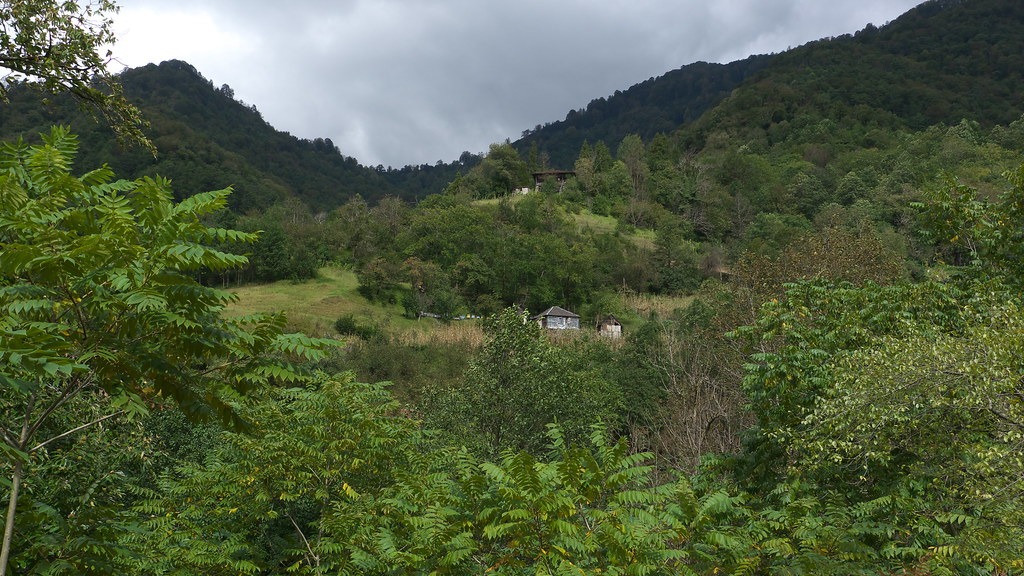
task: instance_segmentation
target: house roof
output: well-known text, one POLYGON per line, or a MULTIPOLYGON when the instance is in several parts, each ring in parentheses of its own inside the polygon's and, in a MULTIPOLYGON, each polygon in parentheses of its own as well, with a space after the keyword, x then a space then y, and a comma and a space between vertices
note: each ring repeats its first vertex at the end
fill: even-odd
POLYGON ((534 178, 545 176, 575 176, 575 170, 544 170, 531 173, 534 178))
POLYGON ((621 325, 621 323, 613 314, 608 314, 600 318, 599 324, 604 324, 621 325))
POLYGON ((533 317, 533 319, 537 319, 545 317, 555 317, 578 318, 580 317, 576 314, 557 306, 553 306, 548 309, 533 317))

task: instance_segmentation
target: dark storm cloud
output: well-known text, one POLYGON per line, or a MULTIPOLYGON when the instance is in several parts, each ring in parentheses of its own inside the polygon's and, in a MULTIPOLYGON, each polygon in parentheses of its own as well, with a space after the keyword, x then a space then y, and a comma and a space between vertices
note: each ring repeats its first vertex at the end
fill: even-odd
POLYGON ((364 164, 404 165, 456 159, 462 151, 483 152, 490 143, 517 138, 524 129, 563 118, 570 109, 584 108, 589 101, 695 61, 729 62, 756 53, 778 52, 817 38, 854 32, 870 22, 880 26, 916 4, 913 0, 607 0, 520 0, 514 3, 461 0, 240 1, 150 0, 124 6, 118 18, 122 42, 114 50, 124 64, 132 66, 173 58, 188 60, 216 84, 230 83, 239 98, 256 105, 272 125, 304 138, 327 137, 364 164))

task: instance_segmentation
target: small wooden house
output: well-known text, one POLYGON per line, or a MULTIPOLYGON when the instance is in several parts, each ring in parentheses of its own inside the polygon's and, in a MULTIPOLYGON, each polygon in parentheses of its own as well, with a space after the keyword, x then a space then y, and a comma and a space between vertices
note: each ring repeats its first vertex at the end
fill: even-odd
POLYGON ((578 330, 580 327, 580 317, 574 313, 557 306, 553 306, 531 319, 537 321, 540 327, 552 330, 578 330))
POLYGON ((600 319, 597 324, 597 329, 600 335, 612 338, 622 338, 622 323, 613 315, 609 314, 600 319))

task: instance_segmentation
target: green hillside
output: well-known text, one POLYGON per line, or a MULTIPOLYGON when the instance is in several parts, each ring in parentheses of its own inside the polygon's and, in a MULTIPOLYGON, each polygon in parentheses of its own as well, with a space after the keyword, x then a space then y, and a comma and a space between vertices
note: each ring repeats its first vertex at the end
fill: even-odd
MULTIPOLYGON (((875 130, 920 129, 939 123, 953 125, 966 118, 987 127, 1013 122, 1024 110, 1020 89, 1021 6, 1009 0, 977 0, 965 3, 931 0, 884 27, 814 42, 774 56, 755 56, 728 64, 692 63, 569 112, 564 120, 537 127, 513 144, 534 171, 545 157, 550 167, 572 168, 584 142, 615 148, 627 134, 637 134, 647 143, 658 134, 672 134, 688 152, 729 145, 768 146, 784 141, 797 146, 827 137, 830 146, 877 146, 875 130), (827 119, 837 127, 817 125, 827 119)), ((128 98, 138 105, 150 123, 149 134, 161 152, 155 160, 142 151, 121 152, 110 135, 63 97, 41 107, 34 91, 11 90, 11 104, 0 109, 0 137, 35 136, 55 123, 70 124, 86 144, 80 156, 83 166, 102 159, 124 175, 161 174, 176 180, 180 194, 235 185, 234 209, 240 213, 264 208, 287 197, 296 197, 316 211, 331 210, 357 194, 372 203, 390 194, 412 201, 440 191, 459 173, 465 174, 482 159, 469 153, 447 164, 391 168, 362 166, 327 139, 301 140, 266 125, 255 106, 235 101, 230 86, 217 87, 186 62, 170 61, 124 72, 121 78, 128 98)))
POLYGON ((691 150, 735 141, 771 144, 787 138, 807 142, 807 127, 827 117, 841 124, 857 124, 861 129, 902 127, 919 130, 938 123, 955 124, 966 118, 988 126, 1010 123, 1024 113, 1024 100, 1020 90, 1022 5, 1008 0, 960 1, 930 0, 882 28, 870 26, 858 32, 812 42, 774 56, 758 56, 724 65, 695 63, 608 96, 593 100, 585 109, 570 111, 564 120, 540 126, 514 143, 524 157, 535 146, 535 153, 546 154, 554 167, 570 167, 584 141, 615 147, 627 134, 637 133, 647 142, 657 133, 669 134, 701 118, 684 136, 684 145, 691 150))
POLYGON ((687 146, 723 146, 733 144, 764 147, 787 141, 794 144, 813 143, 815 137, 828 140, 830 145, 873 148, 884 143, 871 141, 871 131, 899 129, 921 130, 936 124, 954 125, 967 118, 986 127, 1016 121, 1024 111, 1020 71, 1024 49, 1024 6, 1008 0, 932 1, 926 2, 882 28, 869 27, 855 34, 813 42, 782 54, 712 112, 685 131, 687 146), (833 123, 828 133, 812 133, 823 119, 833 123))

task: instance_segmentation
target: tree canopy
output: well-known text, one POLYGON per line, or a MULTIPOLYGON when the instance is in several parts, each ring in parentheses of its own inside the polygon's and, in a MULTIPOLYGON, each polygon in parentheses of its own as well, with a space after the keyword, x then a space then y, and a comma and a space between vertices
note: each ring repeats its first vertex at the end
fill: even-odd
POLYGON ((112 54, 108 48, 115 40, 112 17, 117 11, 116 3, 111 0, 90 0, 83 2, 56 2, 52 0, 9 0, 0 3, 0 67, 9 71, 0 86, 0 99, 6 100, 9 83, 27 82, 35 84, 48 93, 70 92, 84 104, 101 113, 122 141, 141 144, 155 151, 142 131, 143 121, 138 109, 126 100, 118 81, 107 69, 112 54))

